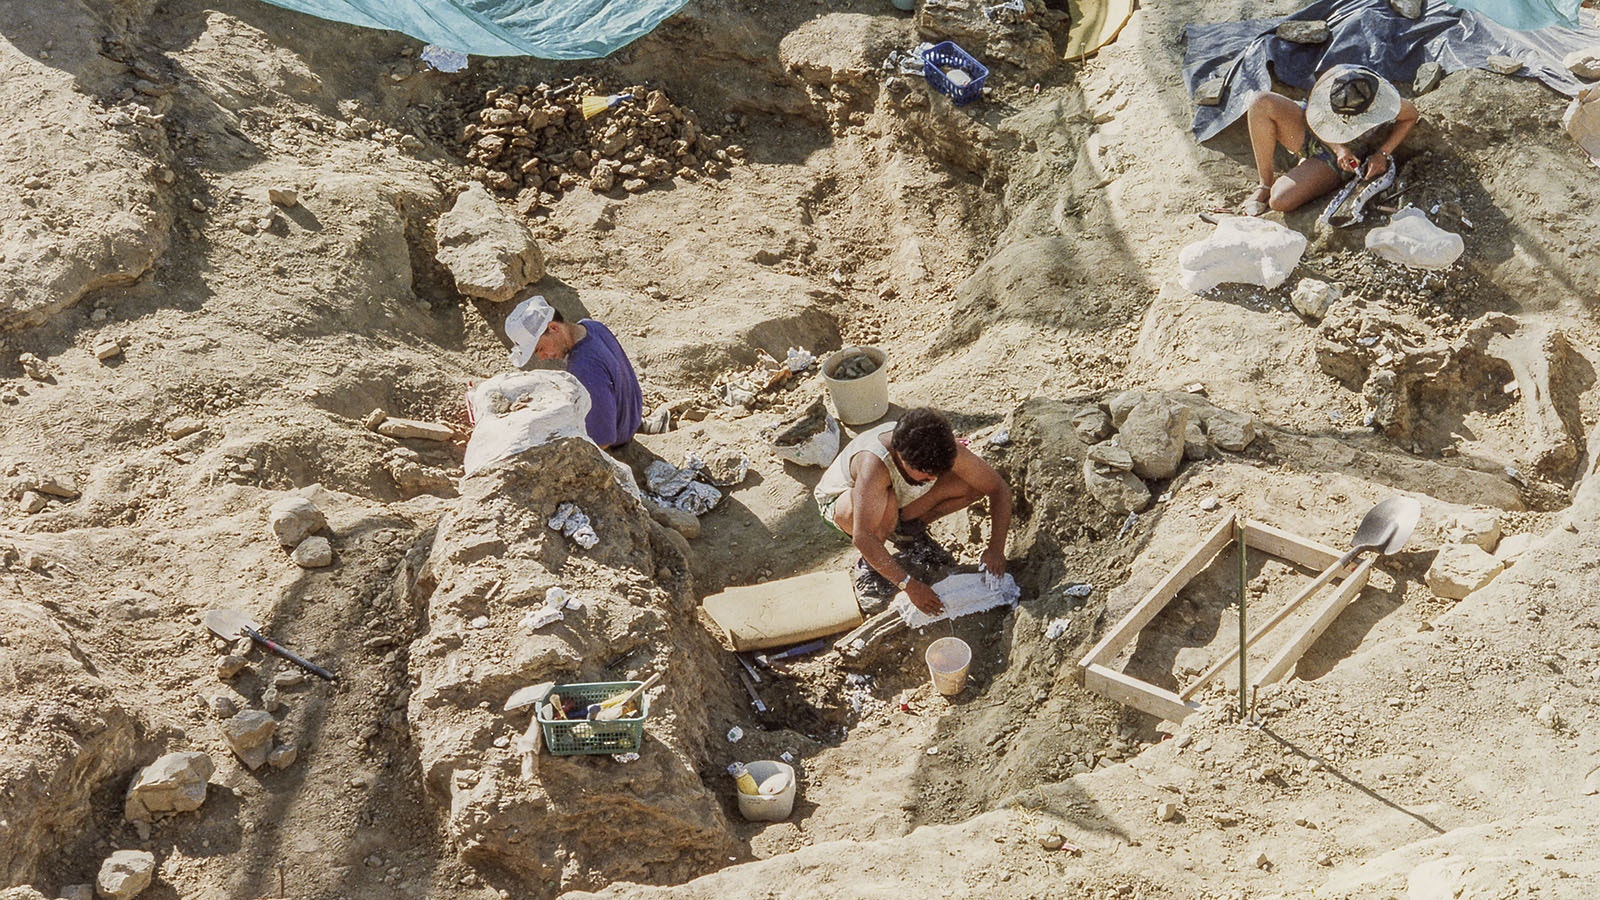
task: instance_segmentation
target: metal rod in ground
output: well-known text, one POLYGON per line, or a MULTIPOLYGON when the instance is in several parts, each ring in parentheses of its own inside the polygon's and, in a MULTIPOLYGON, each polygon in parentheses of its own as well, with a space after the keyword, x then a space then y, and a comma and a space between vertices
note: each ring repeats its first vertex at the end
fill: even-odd
POLYGON ((1247 542, 1245 520, 1242 518, 1237 521, 1239 560, 1238 604, 1239 658, 1239 712, 1241 723, 1247 719, 1247 648, 1246 603, 1248 590, 1247 571, 1247 542))

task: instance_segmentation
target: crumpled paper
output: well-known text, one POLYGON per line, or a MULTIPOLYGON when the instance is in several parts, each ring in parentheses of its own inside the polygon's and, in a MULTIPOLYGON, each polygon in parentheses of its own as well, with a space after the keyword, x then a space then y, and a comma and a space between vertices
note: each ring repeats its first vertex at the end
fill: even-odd
POLYGON ((692 454, 689 459, 690 464, 681 470, 664 461, 657 460, 649 464, 646 470, 646 486, 660 505, 672 507, 700 517, 718 504, 722 498, 721 492, 716 488, 695 479, 701 470, 692 464, 703 466, 692 454))
POLYGON ((554 516, 547 521, 547 526, 564 534, 584 549, 592 549, 598 542, 598 536, 593 528, 589 518, 575 503, 563 502, 558 506, 554 516))

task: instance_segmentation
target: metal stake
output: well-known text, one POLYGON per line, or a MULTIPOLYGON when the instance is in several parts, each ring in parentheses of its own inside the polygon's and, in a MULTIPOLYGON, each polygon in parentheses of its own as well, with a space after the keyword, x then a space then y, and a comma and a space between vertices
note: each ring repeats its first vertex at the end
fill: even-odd
POLYGON ((1247 651, 1246 605, 1247 589, 1247 543, 1245 521, 1242 517, 1237 523, 1239 555, 1238 620, 1239 642, 1239 713, 1241 723, 1247 719, 1247 668, 1246 663, 1247 651))

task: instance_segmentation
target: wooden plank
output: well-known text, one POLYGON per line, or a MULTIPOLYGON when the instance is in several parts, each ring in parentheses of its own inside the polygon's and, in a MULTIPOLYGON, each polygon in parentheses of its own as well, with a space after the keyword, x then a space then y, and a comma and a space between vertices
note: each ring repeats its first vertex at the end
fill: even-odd
POLYGON ((1303 655, 1365 586, 1370 574, 1370 570, 1380 556, 1376 552, 1364 559, 1351 576, 1342 583, 1340 588, 1313 617, 1268 664, 1264 672, 1252 682, 1257 686, 1270 684, 1282 677, 1288 670, 1292 669, 1303 655))
POLYGON ((1197 704, 1184 701, 1172 692, 1147 683, 1099 664, 1087 665, 1084 674, 1085 686, 1115 701, 1167 720, 1178 722, 1201 707, 1197 704))
MULTIPOLYGON (((1259 639, 1285 619, 1338 574, 1338 558, 1335 558, 1314 580, 1288 601, 1265 622, 1258 625, 1245 641, 1245 648, 1253 647, 1259 639)), ((1234 646, 1193 682, 1181 691, 1179 697, 1189 699, 1238 657, 1241 648, 1234 646)), ((1253 531, 1247 522, 1246 531, 1249 535, 1253 531)))
POLYGON ((1313 570, 1322 570, 1342 556, 1342 552, 1317 542, 1312 541, 1271 526, 1251 521, 1245 523, 1247 542, 1251 550, 1258 550, 1313 570))
POLYGON ((1221 521, 1199 545, 1172 571, 1166 576, 1093 648, 1083 657, 1079 664, 1084 667, 1101 662, 1105 658, 1116 653, 1144 627, 1194 577, 1207 566, 1235 538, 1236 518, 1231 515, 1221 521))

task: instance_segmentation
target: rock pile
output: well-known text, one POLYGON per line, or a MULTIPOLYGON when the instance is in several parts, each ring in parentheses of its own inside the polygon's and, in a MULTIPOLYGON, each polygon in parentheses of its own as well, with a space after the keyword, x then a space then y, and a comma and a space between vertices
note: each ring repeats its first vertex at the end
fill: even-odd
POLYGON ((209 756, 202 752, 176 752, 164 755, 138 773, 128 788, 124 808, 125 818, 133 822, 147 822, 162 816, 199 809, 206 799, 209 778, 216 769, 209 756))
POLYGON ((1110 398, 1105 405, 1081 406, 1071 415, 1071 424, 1079 439, 1088 446, 1083 463, 1084 482, 1090 494, 1106 509, 1117 514, 1144 511, 1153 499, 1146 480, 1163 481, 1175 476, 1184 460, 1205 458, 1215 448, 1231 452, 1242 452, 1256 437, 1254 420, 1247 415, 1219 409, 1192 394, 1125 391, 1110 398))
POLYGON ((581 186, 603 194, 617 187, 633 193, 670 178, 720 177, 747 157, 744 149, 702 129, 695 113, 674 104, 664 92, 636 86, 623 90, 634 97, 586 121, 581 110, 584 97, 608 96, 610 91, 591 79, 579 78, 564 84, 494 88, 485 93, 484 106, 459 134, 473 177, 495 190, 505 192, 528 191, 528 199, 546 204, 581 186))
POLYGON ((314 533, 328 527, 324 515, 311 501, 299 496, 289 496, 275 503, 269 510, 269 520, 273 534, 286 549, 290 549, 293 561, 304 568, 321 568, 333 563, 332 547, 328 539, 314 533))

